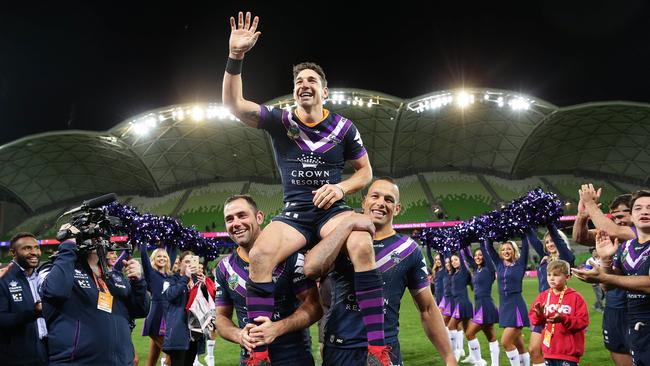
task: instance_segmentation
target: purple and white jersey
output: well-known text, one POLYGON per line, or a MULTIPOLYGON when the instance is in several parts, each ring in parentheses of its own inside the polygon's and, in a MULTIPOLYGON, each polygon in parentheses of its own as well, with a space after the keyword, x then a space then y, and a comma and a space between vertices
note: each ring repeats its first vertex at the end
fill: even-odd
MULTIPOLYGON (((376 262, 382 274, 383 284, 385 321, 384 326, 385 339, 387 344, 398 342, 399 322, 399 313, 402 297, 407 286, 411 291, 417 292, 430 286, 429 270, 417 243, 409 237, 398 234, 379 240, 374 240, 374 247, 376 262)), ((349 348, 360 348, 367 347, 366 331, 359 306, 356 300, 354 288, 354 269, 348 257, 342 255, 337 258, 334 271, 330 274, 332 282, 332 300, 329 319, 326 327, 325 340, 328 347, 349 348)))
POLYGON ((295 113, 282 109, 261 105, 261 118, 258 127, 268 132, 272 138, 276 162, 279 169, 283 184, 285 202, 300 203, 312 203, 313 191, 326 184, 335 184, 340 182, 345 161, 358 159, 366 153, 359 131, 349 119, 325 110, 325 118, 319 123, 307 125, 298 119, 295 113))
MULTIPOLYGON (((236 312, 239 327, 243 328, 247 323, 246 294, 246 283, 249 278, 249 263, 245 261, 234 251, 231 255, 220 261, 217 267, 215 275, 216 291, 216 306, 233 306, 236 312)), ((295 253, 273 270, 273 281, 276 287, 275 294, 275 307, 273 313, 272 320, 277 321, 293 314, 300 304, 297 295, 306 290, 316 287, 316 283, 306 277, 303 270, 304 256, 300 253, 295 253)), ((287 361, 293 359, 301 359, 307 354, 311 354, 311 340, 308 329, 285 334, 277 338, 269 347, 269 353, 273 362, 287 361)), ((240 355, 242 363, 249 356, 242 346, 240 355)))
MULTIPOLYGON (((635 275, 646 276, 650 275, 650 241, 639 243, 638 239, 629 240, 620 245, 613 259, 613 267, 620 269, 623 274, 629 276, 635 275)), ((650 295, 644 293, 640 291, 627 291, 627 316, 630 321, 637 322, 637 321, 646 322, 650 321, 650 295)))

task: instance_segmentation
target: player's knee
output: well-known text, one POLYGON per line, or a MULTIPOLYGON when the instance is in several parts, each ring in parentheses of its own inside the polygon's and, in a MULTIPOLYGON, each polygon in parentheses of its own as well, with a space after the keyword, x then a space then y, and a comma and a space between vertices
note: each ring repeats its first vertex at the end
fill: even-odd
POLYGON ((347 242, 347 249, 349 254, 353 256, 365 256, 369 255, 374 254, 373 243, 372 238, 368 232, 362 231, 353 231, 349 236, 347 242))
POLYGON ((259 246, 257 242, 249 252, 249 260, 252 266, 259 268, 267 267, 269 265, 273 265, 274 256, 276 252, 274 249, 267 245, 260 245, 259 246))

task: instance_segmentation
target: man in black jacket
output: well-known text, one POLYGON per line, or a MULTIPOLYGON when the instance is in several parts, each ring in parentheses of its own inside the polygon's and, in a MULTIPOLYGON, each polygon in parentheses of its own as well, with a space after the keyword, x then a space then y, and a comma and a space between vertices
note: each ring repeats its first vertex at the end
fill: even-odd
POLYGON ((37 287, 38 277, 35 270, 39 263, 41 253, 38 241, 32 233, 17 233, 10 241, 10 252, 13 258, 6 271, 0 280, 0 362, 4 365, 47 365, 47 353, 45 345, 47 337, 47 330, 42 314, 42 307, 37 287))

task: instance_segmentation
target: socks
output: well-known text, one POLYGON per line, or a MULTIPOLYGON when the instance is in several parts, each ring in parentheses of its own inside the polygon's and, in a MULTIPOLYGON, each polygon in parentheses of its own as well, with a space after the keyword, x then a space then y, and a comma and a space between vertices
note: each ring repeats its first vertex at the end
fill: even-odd
POLYGON ((506 355, 509 361, 511 366, 520 366, 520 359, 519 354, 517 349, 515 348, 514 350, 510 351, 506 351, 506 355))
MULTIPOLYGON (((272 318, 274 307, 274 295, 275 287, 273 282, 261 283, 256 283, 249 280, 246 286, 247 293, 246 295, 247 315, 249 323, 254 323, 254 319, 259 316, 264 316, 272 318)), ((254 352, 266 352, 269 346, 265 345, 263 346, 254 347, 254 352)))
POLYGON ((207 348, 206 346, 207 355, 206 357, 214 358, 214 353, 215 341, 213 340, 207 340, 207 348))
POLYGON ((500 349, 498 341, 492 341, 494 342, 489 342, 489 346, 491 359, 491 366, 499 366, 499 361, 500 349))
POLYGON ((458 343, 457 347, 461 352, 461 354, 465 355, 464 350, 464 332, 462 331, 457 331, 457 335, 456 339, 458 343))
POLYGON ((455 330, 448 330, 450 340, 452 348, 452 351, 455 351, 457 348, 457 343, 456 339, 457 335, 457 331, 455 330))
POLYGON ((474 360, 475 361, 482 359, 479 340, 475 338, 476 339, 470 340, 468 342, 469 350, 469 354, 474 360))
POLYGON ((525 352, 527 353, 520 354, 520 361, 522 366, 530 366, 530 356, 529 352, 525 352))
POLYGON ((368 344, 374 346, 385 346, 384 333, 384 315, 383 306, 384 302, 383 291, 383 282, 379 268, 367 271, 359 272, 354 272, 354 278, 355 292, 358 304, 362 314, 364 324, 366 329, 368 344))

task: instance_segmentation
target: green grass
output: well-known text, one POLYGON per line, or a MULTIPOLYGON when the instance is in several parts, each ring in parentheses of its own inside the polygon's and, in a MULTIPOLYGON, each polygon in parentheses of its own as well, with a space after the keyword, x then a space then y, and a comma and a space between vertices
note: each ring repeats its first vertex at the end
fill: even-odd
MULTIPOLYGON (((419 315, 408 292, 403 297, 400 318, 400 334, 399 338, 403 357, 406 365, 443 365, 436 351, 427 338, 420 323, 419 315)), ((586 365, 611 364, 611 360, 608 352, 604 347, 601 332, 602 314, 591 310, 594 300, 594 296, 591 286, 576 279, 569 280, 569 286, 574 288, 582 294, 590 310, 590 320, 591 324, 586 335, 586 350, 581 363, 586 365)), ((215 351, 215 365, 237 365, 239 352, 238 346, 219 338, 216 342, 215 351)), ((145 362, 149 339, 141 336, 142 320, 138 320, 136 329, 134 330, 133 341, 138 352, 141 366, 145 362)), ((529 306, 537 295, 537 280, 527 278, 524 282, 524 295, 526 302, 529 306)), ((314 341, 312 349, 317 365, 321 364, 317 340, 317 328, 313 325, 310 330, 314 341)), ((484 336, 481 332, 478 337, 480 342, 483 358, 489 361, 489 349, 484 336)), ((501 355, 501 365, 507 365, 508 362, 502 350, 501 355)), ((526 328, 523 333, 528 343, 530 331, 526 328)), ((495 284, 493 297, 498 299, 495 284)), ((501 329, 498 329, 498 336, 501 337, 501 329)), ((467 344, 465 348, 467 353, 467 344)))

